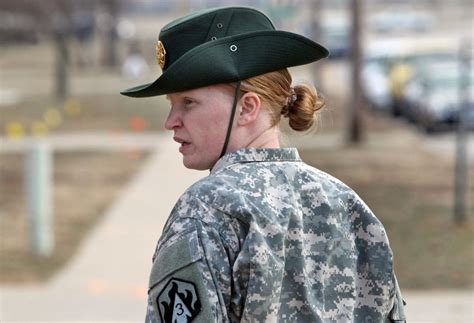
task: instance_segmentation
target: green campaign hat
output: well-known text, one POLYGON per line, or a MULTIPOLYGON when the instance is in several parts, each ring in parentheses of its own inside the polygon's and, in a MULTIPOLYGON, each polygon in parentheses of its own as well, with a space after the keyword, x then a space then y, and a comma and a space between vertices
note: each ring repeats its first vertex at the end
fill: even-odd
POLYGON ((120 93, 132 97, 150 97, 202 87, 214 84, 238 82, 259 75, 289 67, 310 63, 328 56, 329 52, 325 47, 301 35, 289 32, 277 30, 267 16, 261 12, 252 8, 240 7, 223 7, 196 12, 173 21, 162 28, 156 48, 157 60, 163 71, 160 77, 153 82, 131 88, 120 93))

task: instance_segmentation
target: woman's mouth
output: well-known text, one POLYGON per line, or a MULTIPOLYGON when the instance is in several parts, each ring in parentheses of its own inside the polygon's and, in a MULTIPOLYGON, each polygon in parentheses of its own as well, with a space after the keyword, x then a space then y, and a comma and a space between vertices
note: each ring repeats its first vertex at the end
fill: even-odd
POLYGON ((174 137, 173 139, 178 143, 180 144, 179 151, 182 152, 186 150, 190 145, 191 143, 184 140, 178 137, 174 137))
POLYGON ((185 153, 188 149, 191 144, 187 142, 183 142, 183 144, 182 142, 179 148, 179 150, 181 153, 185 153))

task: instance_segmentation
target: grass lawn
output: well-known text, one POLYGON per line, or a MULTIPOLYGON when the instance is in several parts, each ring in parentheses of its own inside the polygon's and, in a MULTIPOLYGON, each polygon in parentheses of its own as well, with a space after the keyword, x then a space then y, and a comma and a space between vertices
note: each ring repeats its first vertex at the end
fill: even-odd
POLYGON ((0 128, 3 135, 7 135, 9 126, 13 123, 21 124, 25 135, 32 135, 35 122, 42 122, 48 126, 48 133, 60 131, 98 131, 115 132, 130 131, 134 132, 147 131, 159 131, 164 129, 163 122, 169 110, 164 98, 149 98, 132 101, 119 95, 105 94, 94 94, 74 97, 64 101, 58 100, 48 96, 39 96, 26 99, 18 103, 1 106, 0 128))
POLYGON ((51 258, 42 258, 34 256, 30 250, 28 234, 29 227, 27 217, 24 194, 23 173, 24 156, 20 154, 0 154, 0 283, 10 282, 34 282, 48 279, 72 257, 83 239, 101 217, 106 209, 143 162, 147 154, 139 152, 129 153, 106 152, 96 153, 69 153, 56 153, 54 157, 54 226, 55 251, 51 258))
POLYGON ((371 132, 365 143, 357 147, 349 147, 345 146, 322 149, 318 148, 300 150, 301 156, 306 162, 337 177, 354 189, 364 200, 385 225, 395 256, 395 268, 401 286, 405 288, 461 288, 474 287, 474 227, 472 217, 474 213, 474 169, 470 169, 470 189, 467 196, 471 206, 468 212, 471 216, 463 226, 456 225, 453 220, 453 162, 449 157, 425 151, 418 137, 398 128, 386 128, 382 131, 371 132))

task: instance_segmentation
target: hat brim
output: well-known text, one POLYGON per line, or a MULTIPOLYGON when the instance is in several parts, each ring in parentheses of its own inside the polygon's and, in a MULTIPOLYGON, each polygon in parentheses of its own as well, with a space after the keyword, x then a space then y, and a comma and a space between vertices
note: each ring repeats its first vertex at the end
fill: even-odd
POLYGON ((325 47, 303 36, 294 33, 283 31, 258 31, 227 37, 207 42, 187 52, 166 69, 160 77, 154 82, 130 88, 120 93, 132 97, 148 97, 183 91, 215 84, 230 83, 289 67, 311 63, 328 56, 329 52, 325 47))

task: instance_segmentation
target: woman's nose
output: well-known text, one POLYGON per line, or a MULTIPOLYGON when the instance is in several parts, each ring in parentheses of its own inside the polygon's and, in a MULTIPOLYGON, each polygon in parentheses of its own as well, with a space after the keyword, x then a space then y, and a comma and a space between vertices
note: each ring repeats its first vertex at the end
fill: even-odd
POLYGON ((171 109, 165 122, 165 128, 168 130, 172 130, 182 125, 182 123, 181 119, 175 109, 171 108, 171 109))

